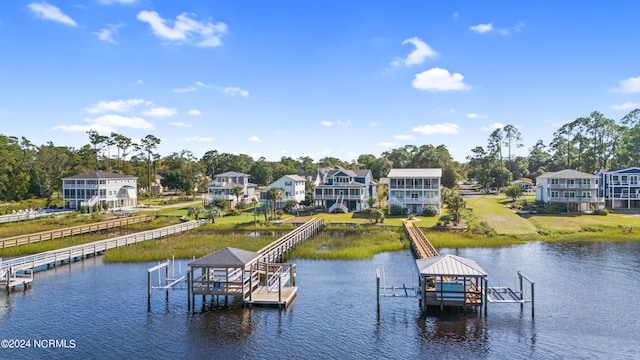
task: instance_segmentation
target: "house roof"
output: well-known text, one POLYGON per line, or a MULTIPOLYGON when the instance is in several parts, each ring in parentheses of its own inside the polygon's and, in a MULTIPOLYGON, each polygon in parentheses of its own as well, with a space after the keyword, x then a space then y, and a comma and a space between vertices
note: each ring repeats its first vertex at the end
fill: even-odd
POLYGON ((306 179, 304 177, 294 174, 290 175, 284 175, 283 178, 285 177, 290 179, 294 181, 306 181, 306 179))
POLYGON ((214 175, 214 179, 216 177, 248 177, 251 175, 243 173, 233 171, 229 171, 227 172, 226 172, 214 175))
POLYGON ((565 179, 569 178, 569 179, 573 178, 574 179, 578 178, 583 179, 597 179, 597 176, 571 169, 567 169, 554 172, 547 172, 537 177, 542 178, 558 178, 565 179))
POLYGON ((137 177, 135 176, 118 174, 109 172, 100 171, 96 171, 92 173, 90 173, 77 175, 63 178, 64 179, 137 179, 137 177))
POLYGON ((420 275, 439 276, 465 276, 486 277, 487 273, 474 261, 469 259, 450 254, 446 254, 430 258, 415 260, 420 272, 420 275))
POLYGON ((510 184, 523 185, 527 185, 531 186, 533 185, 532 182, 520 179, 510 182, 512 183, 510 184))
POLYGON ((636 167, 629 167, 631 168, 616 169, 601 171, 606 174, 613 173, 638 173, 640 172, 640 168, 636 167))
POLYGON ((258 253, 235 248, 227 247, 204 256, 193 261, 187 264, 191 267, 242 267, 254 261, 259 255, 258 253))
POLYGON ((413 168, 411 169, 391 169, 387 177, 390 178, 442 178, 442 168, 413 168))

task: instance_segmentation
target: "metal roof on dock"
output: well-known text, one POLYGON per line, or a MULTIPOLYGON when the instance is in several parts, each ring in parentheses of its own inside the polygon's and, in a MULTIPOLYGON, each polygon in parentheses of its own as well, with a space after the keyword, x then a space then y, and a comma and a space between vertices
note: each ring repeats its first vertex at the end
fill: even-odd
POLYGON ((248 265, 261 255, 255 252, 229 247, 227 247, 199 258, 189 263, 188 266, 193 267, 238 267, 248 265))
POLYGON ((488 275, 475 261, 465 258, 450 254, 428 258, 415 260, 421 275, 444 276, 462 276, 485 277, 488 275))

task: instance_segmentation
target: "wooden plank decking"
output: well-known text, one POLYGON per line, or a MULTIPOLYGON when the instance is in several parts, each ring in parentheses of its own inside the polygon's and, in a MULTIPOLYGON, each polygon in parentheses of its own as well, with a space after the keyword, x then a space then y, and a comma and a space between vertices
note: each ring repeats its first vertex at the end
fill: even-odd
POLYGON ((275 291, 269 291, 269 288, 266 286, 259 286, 251 295, 251 300, 247 299, 246 298, 245 303, 252 305, 256 305, 269 306, 277 305, 286 307, 293 301, 296 295, 297 291, 297 287, 293 286, 287 287, 282 287, 281 292, 275 291))
POLYGON ((419 259, 424 259, 439 256, 438 252, 432 245, 428 240, 424 234, 418 227, 415 222, 403 222, 404 229, 408 236, 411 243, 411 246, 415 257, 419 259))

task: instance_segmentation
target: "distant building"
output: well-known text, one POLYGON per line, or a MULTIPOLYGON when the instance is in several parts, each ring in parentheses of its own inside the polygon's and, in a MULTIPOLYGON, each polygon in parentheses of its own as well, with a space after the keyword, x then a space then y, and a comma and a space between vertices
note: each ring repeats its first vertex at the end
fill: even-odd
POLYGON ((285 175, 275 181, 266 188, 260 191, 260 200, 267 201, 267 193, 270 188, 283 188, 283 195, 282 199, 276 202, 276 208, 281 208, 288 200, 294 200, 299 203, 305 200, 305 178, 298 175, 285 175))
POLYGON ((640 168, 634 167, 624 169, 600 171, 598 174, 599 178, 599 196, 604 197, 606 206, 612 209, 640 209, 640 168))
POLYGON ((106 203, 110 209, 123 208, 129 208, 137 206, 137 177, 133 176, 100 171, 96 172, 68 177, 62 179, 62 185, 63 203, 67 205, 70 209, 79 209, 84 206, 91 207, 98 203, 101 206, 106 203))
POLYGON ((598 176, 593 175, 570 169, 567 169, 556 172, 548 172, 541 175, 536 178, 536 200, 546 203, 554 203, 565 208, 569 212, 577 212, 592 211, 603 208, 605 204, 604 198, 598 196, 598 176))
POLYGON ((442 173, 442 169, 438 168, 426 168, 422 169, 391 169, 385 181, 389 184, 388 197, 389 213, 393 204, 407 209, 409 214, 420 214, 429 206, 434 206, 439 215, 441 210, 440 191, 442 173))
POLYGON ((207 189, 207 194, 203 196, 203 200, 212 201, 217 198, 221 198, 227 201, 227 206, 230 208, 234 208, 237 202, 250 202, 255 196, 255 192, 257 185, 249 182, 250 175, 238 172, 231 171, 215 175, 213 181, 208 184, 207 189), (242 188, 242 195, 236 197, 233 189, 239 186, 242 188))
POLYGON ((377 184, 373 179, 370 170, 348 170, 338 166, 327 171, 324 182, 314 188, 314 198, 316 205, 323 207, 330 212, 338 212, 361 211, 368 208, 368 198, 376 196, 377 184))
POLYGON ((521 187, 523 192, 531 192, 533 189, 533 184, 531 180, 527 179, 519 179, 511 182, 512 185, 517 185, 521 187))

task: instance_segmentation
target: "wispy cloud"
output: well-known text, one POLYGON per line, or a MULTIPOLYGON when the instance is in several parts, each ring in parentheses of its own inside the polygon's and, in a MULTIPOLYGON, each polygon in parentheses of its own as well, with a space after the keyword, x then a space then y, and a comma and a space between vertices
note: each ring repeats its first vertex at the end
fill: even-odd
POLYGON ((503 128, 504 126, 504 124, 497 122, 487 126, 485 126, 481 127, 481 130, 484 131, 493 131, 499 128, 503 128))
POLYGON ((173 108, 159 107, 156 107, 145 110, 143 113, 144 116, 159 117, 169 117, 177 115, 178 113, 177 109, 173 108))
POLYGON ((483 115, 475 113, 469 113, 465 115, 467 116, 466 117, 470 119, 484 119, 488 117, 487 115, 483 115))
POLYGON ((104 28, 94 33, 98 38, 99 40, 111 43, 118 43, 113 39, 113 35, 114 35, 124 26, 121 24, 117 24, 115 25, 108 25, 104 28))
POLYGON ((169 126, 170 125, 178 127, 187 128, 193 127, 193 125, 184 123, 185 122, 169 122, 169 126))
POLYGON ((432 58, 438 54, 432 48, 418 37, 413 37, 403 41, 402 45, 408 44, 412 44, 416 47, 405 59, 399 58, 394 59, 390 64, 395 67, 401 66, 403 65, 409 67, 409 66, 422 64, 427 57, 432 58))
POLYGON ((250 141, 255 142, 261 142, 260 138, 254 135, 255 136, 251 136, 249 139, 250 141))
POLYGON ((133 108, 146 102, 142 99, 128 99, 130 100, 100 101, 95 105, 85 109, 88 113, 95 114, 109 112, 117 112, 124 113, 129 111, 133 108))
POLYGON ((628 110, 640 108, 640 103, 635 103, 631 101, 628 101, 622 104, 617 104, 611 105, 611 108, 615 110, 628 110))
POLYGON ((398 140, 410 140, 415 139, 415 136, 408 134, 400 134, 398 135, 394 135, 393 137, 398 140))
POLYGON ((174 21, 162 19, 156 11, 142 11, 138 13, 137 18, 140 22, 148 23, 157 37, 179 44, 191 44, 200 47, 216 47, 222 44, 220 37, 227 32, 227 25, 221 22, 213 24, 209 22, 205 23, 197 21, 190 17, 192 14, 185 13, 178 15, 174 21))
POLYGON ((138 0, 99 0, 99 2, 106 5, 117 4, 122 4, 127 5, 135 3, 138 0))
POLYGON ((230 95, 234 96, 236 95, 240 95, 244 97, 246 97, 249 95, 249 91, 241 89, 242 88, 236 87, 224 87, 223 90, 224 93, 230 95))
POLYGON ((174 87, 173 92, 180 93, 192 92, 196 91, 196 88, 192 86, 193 87, 183 88, 175 88, 174 87))
POLYGON ((520 22, 514 26, 510 28, 495 28, 492 23, 474 25, 469 28, 470 30, 475 32, 479 34, 493 33, 497 33, 501 35, 509 35, 513 32, 517 32, 521 31, 524 26, 524 22, 520 22))
POLYGON ((51 129, 58 130, 66 132, 80 132, 85 133, 90 130, 94 130, 101 134, 108 134, 112 132, 116 132, 116 129, 108 126, 104 126, 99 124, 92 124, 88 125, 62 125, 56 126, 51 129))
POLYGON ((332 126, 333 124, 332 122, 328 121, 321 121, 320 124, 324 126, 332 126))
POLYGON ((633 77, 623 80, 619 81, 619 84, 617 88, 616 88, 612 90, 616 92, 629 93, 636 93, 640 92, 640 76, 638 77, 633 77))
POLYGON ((351 125, 351 120, 343 121, 338 120, 336 123, 337 126, 347 127, 351 125))
POLYGON ((212 137, 203 137, 195 136, 193 137, 188 137, 183 139, 183 141, 188 142, 212 142, 216 139, 212 137))
POLYGON ((416 75, 412 85, 417 89, 432 91, 434 92, 456 90, 466 90, 471 88, 463 82, 464 76, 459 73, 451 74, 448 70, 440 68, 433 68, 416 75))
POLYGON ((87 118, 85 121, 93 124, 111 127, 121 128, 122 127, 126 128, 143 129, 153 129, 153 124, 139 117, 125 117, 120 115, 109 114, 103 115, 93 119, 87 118))
POLYGON ((201 116, 202 114, 202 112, 196 109, 190 109, 189 111, 188 109, 188 114, 192 116, 201 116))
POLYGON ((28 6, 30 10, 38 16, 44 19, 53 21, 72 26, 77 26, 77 23, 69 16, 65 14, 57 7, 47 3, 30 3, 28 6))
POLYGON ((379 124, 377 122, 373 121, 371 122, 369 122, 369 126, 374 127, 375 127, 379 124))
POLYGON ((457 134, 460 128, 457 124, 449 123, 442 123, 444 124, 422 125, 413 128, 412 131, 415 132, 420 133, 424 135, 445 134, 457 134))
POLYGON ((205 88, 210 88, 210 85, 208 85, 200 81, 197 81, 196 84, 197 86, 205 88))

